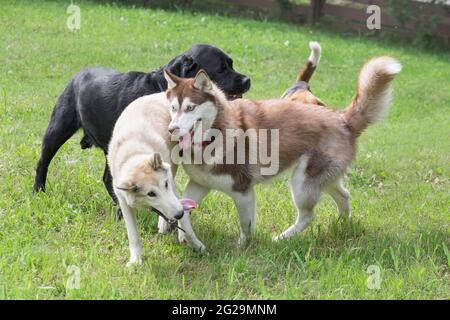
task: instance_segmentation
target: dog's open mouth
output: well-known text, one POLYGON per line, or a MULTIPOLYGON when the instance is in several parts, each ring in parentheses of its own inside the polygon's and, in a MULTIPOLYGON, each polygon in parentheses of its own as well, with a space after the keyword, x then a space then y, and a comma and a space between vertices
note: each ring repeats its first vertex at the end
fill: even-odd
MULTIPOLYGON (((196 208, 197 208, 197 204, 194 200, 187 198, 182 198, 184 199, 180 199, 180 202, 183 207, 183 211, 190 211, 196 208)), ((152 208, 152 210, 165 220, 167 222, 170 224, 176 224, 178 220, 169 218, 156 208, 152 208)))
POLYGON ((194 134, 196 129, 198 125, 201 121, 201 119, 200 119, 196 121, 196 122, 189 131, 190 132, 180 137, 178 143, 181 150, 185 151, 191 146, 193 139, 194 134))
POLYGON ((152 210, 165 220, 167 222, 170 224, 174 224, 178 222, 177 221, 176 219, 171 219, 165 216, 162 212, 155 208, 152 208, 152 210))

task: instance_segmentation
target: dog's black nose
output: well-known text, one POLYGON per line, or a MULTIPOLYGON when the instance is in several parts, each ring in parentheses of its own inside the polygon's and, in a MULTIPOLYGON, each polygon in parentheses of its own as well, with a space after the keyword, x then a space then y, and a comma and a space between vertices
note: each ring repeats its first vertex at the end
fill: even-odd
POLYGON ((182 211, 180 211, 173 217, 178 220, 182 218, 184 214, 184 213, 183 209, 182 211))
POLYGON ((169 126, 168 130, 170 134, 173 134, 175 131, 181 129, 177 126, 169 126))
POLYGON ((249 88, 250 86, 250 78, 246 76, 245 75, 242 79, 242 84, 245 88, 249 88))

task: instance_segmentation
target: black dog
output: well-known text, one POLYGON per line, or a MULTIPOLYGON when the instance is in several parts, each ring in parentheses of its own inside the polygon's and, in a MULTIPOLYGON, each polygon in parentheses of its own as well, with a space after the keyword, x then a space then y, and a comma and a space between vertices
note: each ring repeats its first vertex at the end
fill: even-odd
MULTIPOLYGON (((171 61, 168 65, 149 73, 137 72, 120 73, 114 69, 101 68, 85 69, 78 73, 69 83, 59 98, 51 116, 50 122, 44 136, 42 145, 41 156, 37 165, 34 187, 34 192, 45 191, 46 178, 49 164, 60 147, 78 130, 82 128, 85 133, 80 143, 82 149, 99 146, 104 152, 106 156, 109 143, 115 123, 122 112, 131 102, 142 96, 165 91, 167 86, 163 73, 164 68, 168 68, 174 74, 181 77, 193 77, 200 69, 204 69, 210 76, 227 95, 231 99, 239 97, 250 88, 250 78, 234 71, 232 59, 218 48, 208 45, 195 45, 171 61)), ((110 196, 116 203, 116 199, 112 185, 112 178, 106 162, 103 178, 103 182, 110 196)))

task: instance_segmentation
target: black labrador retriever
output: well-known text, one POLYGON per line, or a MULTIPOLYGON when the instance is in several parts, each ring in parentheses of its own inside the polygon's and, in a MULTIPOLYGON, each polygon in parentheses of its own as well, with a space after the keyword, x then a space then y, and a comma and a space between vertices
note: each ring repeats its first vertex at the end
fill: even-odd
MULTIPOLYGON (((163 74, 164 68, 168 68, 174 74, 181 77, 194 77, 200 69, 204 69, 223 91, 232 99, 240 97, 250 88, 250 79, 246 76, 237 72, 233 68, 233 60, 221 50, 213 46, 197 44, 175 58, 166 65, 150 73, 134 72, 121 73, 115 70, 106 68, 97 68, 85 69, 80 72, 70 81, 58 100, 51 116, 50 122, 44 135, 40 158, 37 165, 34 187, 34 192, 45 191, 46 178, 49 164, 60 147, 79 129, 83 129, 84 135, 80 143, 82 149, 94 146, 100 147, 104 152, 106 156, 109 143, 115 123, 122 112, 131 102, 142 96, 165 91, 168 86, 163 74)), ((103 178, 103 182, 110 196, 116 203, 116 198, 112 185, 112 178, 106 162, 103 178)))

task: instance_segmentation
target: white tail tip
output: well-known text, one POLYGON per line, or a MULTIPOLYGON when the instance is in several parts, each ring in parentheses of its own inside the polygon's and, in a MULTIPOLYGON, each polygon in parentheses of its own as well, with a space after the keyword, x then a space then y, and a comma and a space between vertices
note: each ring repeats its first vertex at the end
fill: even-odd
POLYGON ((309 44, 309 46, 311 50, 311 52, 310 56, 308 60, 314 65, 312 66, 317 66, 318 62, 319 63, 321 55, 321 51, 322 51, 321 47, 319 43, 315 41, 311 41, 309 44))
POLYGON ((364 67, 364 69, 368 72, 366 73, 371 73, 376 72, 391 75, 395 75, 401 72, 402 68, 402 66, 399 61, 393 58, 387 56, 383 56, 381 57, 375 58, 369 61, 364 67))
POLYGON ((395 75, 400 73, 402 69, 402 67, 401 63, 395 60, 395 59, 391 59, 394 61, 392 61, 386 65, 386 71, 390 74, 395 75))

